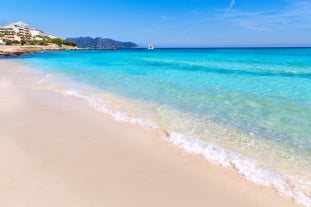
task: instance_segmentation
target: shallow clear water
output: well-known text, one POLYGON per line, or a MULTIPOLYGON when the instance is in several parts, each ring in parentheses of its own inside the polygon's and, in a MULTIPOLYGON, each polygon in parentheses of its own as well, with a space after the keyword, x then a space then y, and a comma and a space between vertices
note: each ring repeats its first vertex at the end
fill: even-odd
POLYGON ((119 104, 118 109, 134 117, 138 117, 147 122, 171 132, 171 141, 179 145, 187 151, 200 153, 205 157, 222 165, 235 167, 247 179, 260 184, 268 185, 293 198, 306 206, 310 206, 311 188, 311 48, 284 48, 282 49, 156 49, 152 51, 144 50, 90 51, 71 51, 49 52, 21 57, 22 61, 44 73, 53 75, 53 81, 57 81, 63 85, 63 89, 71 90, 70 94, 83 97, 96 97, 97 101, 109 104, 110 96, 104 94, 111 94, 119 104), (77 85, 66 85, 69 80, 77 85), (79 91, 79 95, 71 93, 74 90, 79 91), (90 90, 83 86, 90 86, 90 90), (215 149, 215 154, 211 153, 215 149))

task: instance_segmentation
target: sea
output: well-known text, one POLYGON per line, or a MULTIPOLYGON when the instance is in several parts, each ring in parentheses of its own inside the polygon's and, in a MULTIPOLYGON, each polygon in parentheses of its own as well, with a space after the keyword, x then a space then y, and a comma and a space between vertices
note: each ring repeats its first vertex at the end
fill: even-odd
POLYGON ((38 83, 66 96, 74 96, 82 99, 99 111, 111 115, 115 120, 130 122, 145 128, 162 129, 168 133, 167 142, 172 143, 188 153, 197 153, 210 162, 226 167, 233 168, 248 181, 273 188, 281 194, 290 197, 300 204, 307 207, 311 207, 311 48, 207 48, 205 49, 156 49, 152 50, 142 49, 120 50, 88 50, 45 52, 19 57, 20 62, 31 67, 41 77, 38 83))

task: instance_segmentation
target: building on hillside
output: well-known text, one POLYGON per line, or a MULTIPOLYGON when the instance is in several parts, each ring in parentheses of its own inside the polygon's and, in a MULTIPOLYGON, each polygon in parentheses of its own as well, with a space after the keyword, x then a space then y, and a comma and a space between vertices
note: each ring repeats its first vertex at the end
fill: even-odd
POLYGON ((30 34, 29 31, 30 31, 29 26, 28 24, 21 22, 17 22, 15 23, 11 23, 7 25, 7 27, 11 27, 14 31, 15 32, 21 36, 23 37, 30 34))
POLYGON ((43 31, 33 28, 32 27, 29 31, 29 32, 31 36, 32 37, 41 36, 45 36, 45 33, 43 31))
POLYGON ((26 23, 20 21, 15 23, 9 23, 11 24, 15 26, 15 27, 22 28, 28 28, 29 30, 29 25, 26 23))
POLYGON ((55 39, 59 37, 57 37, 52 35, 48 35, 48 37, 51 39, 55 39))
POLYGON ((41 37, 46 35, 45 34, 43 31, 33 28, 31 28, 30 31, 29 30, 32 40, 36 40, 40 41, 44 39, 41 37))
MULTIPOLYGON (((0 26, 0 39, 2 42, 2 44, 9 41, 17 41, 21 42, 23 40, 35 40, 40 41, 45 39, 43 36, 47 35, 42 31, 35 28, 30 28, 29 25, 23 22, 17 22, 15 23, 10 23, 4 26, 0 26)), ((58 37, 50 35, 49 34, 49 38, 53 39, 58 37)))
POLYGON ((15 33, 15 31, 13 27, 6 25, 8 26, 1 26, 0 29, 0 34, 5 34, 6 32, 6 34, 10 33, 11 34, 15 33))
POLYGON ((25 38, 28 34, 29 36, 29 28, 28 24, 21 22, 17 22, 15 23, 11 23, 5 26, 0 27, 0 37, 2 40, 17 41, 21 41, 21 38, 25 38))
POLYGON ((6 25, 8 26, 4 26, 0 27, 0 39, 3 40, 16 41, 20 41, 21 39, 19 35, 18 36, 18 32, 16 32, 15 28, 10 25, 6 25))

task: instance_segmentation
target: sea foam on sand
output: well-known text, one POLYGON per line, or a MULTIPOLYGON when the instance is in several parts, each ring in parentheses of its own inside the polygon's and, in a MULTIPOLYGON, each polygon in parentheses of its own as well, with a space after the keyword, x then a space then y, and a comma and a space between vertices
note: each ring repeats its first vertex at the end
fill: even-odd
MULTIPOLYGON (((194 153, 202 155, 202 157, 209 161, 225 167, 232 167, 242 176, 247 180, 256 184, 270 187, 276 190, 282 195, 292 198, 298 203, 307 207, 311 206, 311 199, 302 192, 295 186, 295 182, 299 182, 298 179, 288 175, 283 175, 270 170, 264 169, 257 165, 255 161, 246 158, 237 153, 233 152, 227 151, 215 145, 204 142, 196 138, 184 136, 175 132, 167 132, 166 142, 167 141, 176 145, 181 149, 189 153, 194 153)), ((94 96, 83 94, 81 91, 69 89, 67 90, 55 90, 63 94, 80 98, 86 100, 90 106, 94 107, 98 111, 106 113, 118 121, 123 121, 133 123, 145 128, 159 129, 158 127, 140 118, 132 117, 125 112, 117 111, 107 106, 102 98, 98 98, 94 96)))

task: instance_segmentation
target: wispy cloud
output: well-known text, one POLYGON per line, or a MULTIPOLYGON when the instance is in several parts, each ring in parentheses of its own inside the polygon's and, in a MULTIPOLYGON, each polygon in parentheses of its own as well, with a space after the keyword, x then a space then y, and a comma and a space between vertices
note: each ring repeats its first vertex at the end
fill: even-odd
MULTIPOLYGON (((290 2, 286 0, 287 4, 284 3, 284 6, 276 9, 272 9, 260 10, 250 9, 247 11, 236 8, 235 7, 237 0, 232 0, 227 8, 220 10, 215 10, 214 13, 210 12, 194 10, 190 12, 196 18, 191 18, 188 20, 175 22, 163 21, 165 24, 160 25, 147 29, 151 32, 174 30, 178 28, 182 30, 189 30, 193 24, 194 25, 200 24, 202 26, 209 24, 224 24, 255 31, 269 31, 278 30, 286 28, 298 29, 301 28, 311 28, 311 0, 297 0, 290 2)), ((165 16, 160 16, 160 19, 165 20, 172 18, 165 16)))
POLYGON ((235 0, 231 0, 229 7, 227 8, 225 13, 231 12, 230 11, 234 6, 236 3, 236 1, 235 0))
MULTIPOLYGON (((287 27, 311 27, 311 1, 299 0, 298 1, 294 1, 285 7, 281 9, 275 10, 251 11, 245 12, 246 11, 233 10, 229 13, 228 11, 224 17, 220 15, 218 19, 222 21, 226 22, 235 26, 253 30, 270 30, 287 27)), ((230 5, 227 10, 230 9, 231 5, 230 5)))

